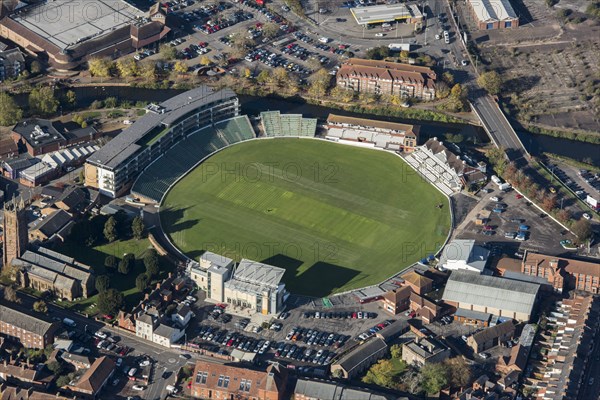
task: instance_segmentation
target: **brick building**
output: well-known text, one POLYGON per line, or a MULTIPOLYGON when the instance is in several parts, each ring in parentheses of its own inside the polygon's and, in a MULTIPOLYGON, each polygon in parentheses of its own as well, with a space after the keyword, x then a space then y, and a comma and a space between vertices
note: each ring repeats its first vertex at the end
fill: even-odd
POLYGON ((41 349, 54 342, 54 335, 59 326, 57 323, 45 320, 28 314, 11 306, 0 304, 0 335, 18 342, 27 348, 41 349))
POLYGON ((412 292, 410 287, 404 286, 399 288, 391 290, 387 292, 383 295, 382 304, 384 310, 392 314, 392 315, 396 315, 409 308, 410 302, 410 297, 412 292))
POLYGON ((27 152, 32 156, 37 156, 60 150, 60 149, 91 141, 100 137, 100 134, 94 127, 90 126, 83 128, 74 123, 68 123, 64 124, 58 121, 53 121, 42 119, 32 118, 18 123, 12 129, 11 135, 15 143, 23 145, 27 148, 27 152))
POLYGON ((115 371, 116 367, 115 363, 111 358, 104 356, 95 360, 91 367, 80 376, 78 380, 67 385, 64 389, 77 393, 78 398, 91 399, 98 398, 99 394, 115 371))
POLYGON ((230 365, 224 365, 202 361, 197 361, 192 379, 191 395, 196 398, 209 399, 225 399, 234 398, 240 400, 283 400, 285 396, 287 377, 286 371, 276 364, 271 364, 266 371, 258 371, 230 365))
POLYGON ((341 88, 358 92, 393 95, 403 98, 416 98, 422 100, 435 100, 435 90, 436 74, 431 68, 400 63, 355 58, 351 58, 341 66, 336 76, 336 85, 341 88))
POLYGON ((469 7, 475 23, 480 30, 503 29, 517 28, 519 25, 519 18, 508 0, 468 0, 469 7))
POLYGON ((558 292, 573 289, 585 291, 594 294, 600 294, 600 263, 575 260, 561 257, 547 255, 539 253, 526 252, 521 265, 521 273, 527 275, 545 278, 554 288, 558 292))

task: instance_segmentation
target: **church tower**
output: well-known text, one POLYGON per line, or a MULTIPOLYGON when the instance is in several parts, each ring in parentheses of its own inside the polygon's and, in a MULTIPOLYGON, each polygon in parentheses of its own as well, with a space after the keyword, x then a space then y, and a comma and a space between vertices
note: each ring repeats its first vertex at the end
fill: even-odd
POLYGON ((4 239, 3 244, 3 266, 10 266, 13 259, 21 256, 27 248, 28 242, 28 227, 27 222, 26 207, 22 198, 18 203, 15 198, 12 202, 5 203, 4 209, 3 230, 4 239))

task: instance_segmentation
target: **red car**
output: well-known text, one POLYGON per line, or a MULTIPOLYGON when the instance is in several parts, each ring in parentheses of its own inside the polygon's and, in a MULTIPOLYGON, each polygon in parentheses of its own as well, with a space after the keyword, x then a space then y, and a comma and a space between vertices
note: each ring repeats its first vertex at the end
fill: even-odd
POLYGON ((105 314, 104 313, 103 318, 107 320, 111 320, 114 319, 114 316, 109 314, 105 314))
POLYGON ((204 48, 208 46, 208 43, 206 42, 199 42, 199 47, 204 48))
POLYGON ((489 231, 493 230, 493 227, 489 225, 485 225, 483 228, 484 230, 489 231))
POLYGON ((357 318, 357 313, 355 312, 352 313, 352 318, 355 319, 357 318))
POLYGON ((227 345, 226 343, 227 347, 231 347, 233 345, 234 339, 230 339, 227 343, 227 345))
POLYGON ((521 199, 524 197, 520 194, 516 194, 516 199, 521 199))

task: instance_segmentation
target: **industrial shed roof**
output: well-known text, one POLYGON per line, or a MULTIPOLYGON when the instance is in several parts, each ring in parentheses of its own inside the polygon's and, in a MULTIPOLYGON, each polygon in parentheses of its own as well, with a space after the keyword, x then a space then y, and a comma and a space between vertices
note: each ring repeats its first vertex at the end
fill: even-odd
POLYGON ((447 283, 443 296, 443 300, 465 304, 479 305, 522 313, 531 314, 537 295, 539 289, 539 285, 531 283, 523 282, 499 277, 480 275, 476 273, 463 271, 453 271, 447 283))

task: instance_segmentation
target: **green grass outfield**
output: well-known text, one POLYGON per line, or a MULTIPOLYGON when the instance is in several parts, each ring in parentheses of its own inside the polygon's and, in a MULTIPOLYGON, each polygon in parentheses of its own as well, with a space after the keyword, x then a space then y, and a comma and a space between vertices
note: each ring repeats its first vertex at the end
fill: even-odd
POLYGON ((177 246, 189 256, 196 260, 205 249, 237 259, 247 258, 286 268, 284 279, 290 292, 320 296, 377 283, 427 255, 436 252, 444 242, 450 228, 450 216, 447 199, 436 189, 417 175, 403 160, 393 154, 317 140, 287 138, 253 141, 233 146, 216 154, 183 178, 167 195, 161 208, 162 227, 177 246), (443 208, 435 207, 442 202, 443 208))

